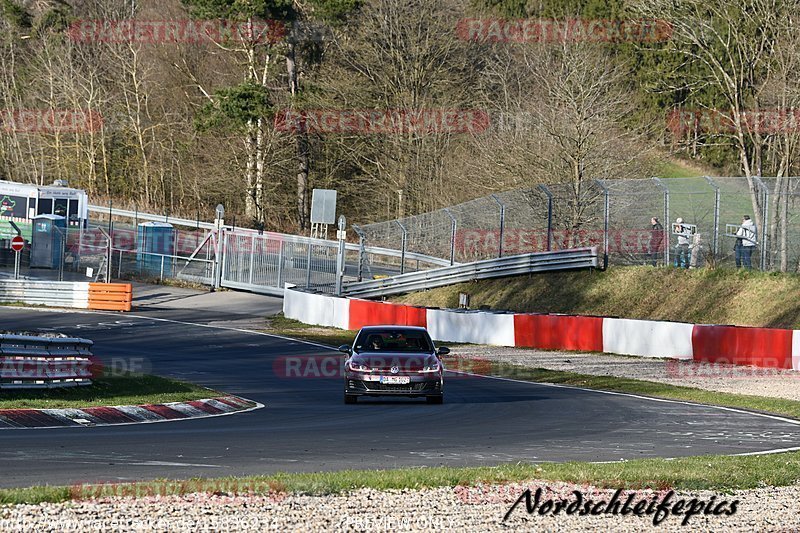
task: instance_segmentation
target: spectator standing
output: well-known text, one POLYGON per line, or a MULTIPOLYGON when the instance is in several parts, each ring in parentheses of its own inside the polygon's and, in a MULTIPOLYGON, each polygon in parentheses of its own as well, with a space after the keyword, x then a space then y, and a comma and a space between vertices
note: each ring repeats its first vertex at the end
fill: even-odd
POLYGON ((689 235, 686 228, 682 225, 684 220, 680 217, 675 220, 676 227, 675 232, 678 236, 676 248, 675 266, 681 268, 689 268, 689 257, 690 253, 689 246, 689 235))
POLYGON ((736 268, 752 269, 751 259, 752 253, 757 243, 756 241, 757 231, 755 225, 748 215, 744 214, 742 224, 736 233, 735 256, 736 268))
POLYGON ((651 234, 649 244, 650 259, 652 266, 657 266, 659 260, 663 253, 663 245, 664 235, 663 226, 659 221, 657 217, 651 217, 651 234))
POLYGON ((690 246, 690 253, 689 268, 697 268, 702 266, 702 262, 703 258, 702 254, 703 244, 702 239, 700 233, 695 233, 692 244, 690 246))

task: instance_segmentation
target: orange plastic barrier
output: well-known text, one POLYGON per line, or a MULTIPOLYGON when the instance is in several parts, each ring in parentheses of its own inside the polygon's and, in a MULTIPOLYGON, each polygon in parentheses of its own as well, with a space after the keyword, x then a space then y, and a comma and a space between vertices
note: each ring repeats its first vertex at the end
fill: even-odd
POLYGON ((98 310, 127 311, 131 311, 132 301, 132 285, 121 283, 89 283, 89 309, 98 310))

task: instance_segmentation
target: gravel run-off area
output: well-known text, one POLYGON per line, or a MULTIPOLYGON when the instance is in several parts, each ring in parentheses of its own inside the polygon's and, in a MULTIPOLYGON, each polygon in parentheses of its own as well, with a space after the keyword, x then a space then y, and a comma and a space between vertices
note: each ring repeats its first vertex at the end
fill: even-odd
MULTIPOLYGON (((797 503, 800 498, 800 487, 769 488, 720 494, 703 491, 674 494, 669 502, 671 512, 678 500, 686 501, 685 508, 694 502, 701 511, 682 525, 686 513, 666 515, 656 528, 653 523, 657 507, 648 516, 645 504, 641 507, 643 515, 603 513, 615 492, 557 482, 533 482, 499 486, 458 487, 400 491, 378 491, 365 489, 334 496, 309 496, 301 495, 241 496, 197 494, 164 497, 120 498, 35 505, 20 505, 0 508, 0 531, 74 532, 79 531, 374 531, 650 531, 772 531, 792 529, 800 526, 797 503), (565 514, 564 509, 554 516, 554 503, 563 499, 570 503, 576 501, 575 490, 580 491, 584 502, 591 499, 600 515, 565 514), (529 515, 524 501, 517 506, 504 523, 503 518, 523 491, 530 488, 533 494, 541 487, 540 505, 529 515), (736 514, 705 515, 710 506, 722 512, 730 509, 736 500, 736 514), (538 512, 549 506, 543 515, 538 512)), ((639 502, 664 502, 665 492, 639 491, 621 493, 622 505, 630 498, 631 509, 639 502)))
POLYGON ((452 348, 452 355, 485 361, 480 373, 491 373, 491 362, 503 362, 528 367, 571 372, 601 376, 610 376, 667 383, 673 385, 697 388, 720 392, 800 400, 800 371, 719 364, 700 363, 668 359, 613 355, 596 353, 545 351, 518 348, 471 345, 463 345, 452 348))
MULTIPOLYGON (((531 481, 519 484, 395 491, 358 490, 345 494, 322 496, 277 493, 267 496, 217 494, 192 494, 184 496, 152 496, 136 499, 123 497, 52 504, 0 506, 0 531, 406 531, 653 531, 786 531, 800 528, 800 485, 720 493, 704 491, 673 493, 669 505, 685 500, 683 512, 667 516, 654 527, 655 511, 638 516, 629 512, 592 514, 566 513, 579 490, 584 502, 610 502, 615 491, 558 482, 531 481), (505 515, 526 489, 542 491, 538 507, 529 515, 524 499, 504 522, 505 515), (692 504, 703 509, 682 525, 686 509, 692 504), (735 514, 706 514, 711 509, 730 510, 733 501, 737 501, 735 514), (565 499, 561 512, 554 514, 555 503, 565 499)), ((632 357, 477 346, 455 346, 453 355, 483 360, 489 369, 495 360, 531 367, 648 380, 725 392, 778 397, 800 400, 799 372, 712 365, 632 357)), ((666 491, 624 491, 618 498, 623 504, 631 495, 630 508, 642 501, 661 503, 667 495, 666 491)), ((595 509, 605 511, 605 503, 595 509)))

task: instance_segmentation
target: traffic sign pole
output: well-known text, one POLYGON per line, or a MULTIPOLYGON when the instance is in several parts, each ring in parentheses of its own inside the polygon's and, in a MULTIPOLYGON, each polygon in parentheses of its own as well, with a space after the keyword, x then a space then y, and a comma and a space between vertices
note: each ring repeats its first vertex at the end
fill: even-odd
POLYGON ((21 253, 24 247, 24 239, 20 235, 16 235, 11 241, 11 247, 15 254, 14 280, 18 280, 19 278, 20 263, 21 253))

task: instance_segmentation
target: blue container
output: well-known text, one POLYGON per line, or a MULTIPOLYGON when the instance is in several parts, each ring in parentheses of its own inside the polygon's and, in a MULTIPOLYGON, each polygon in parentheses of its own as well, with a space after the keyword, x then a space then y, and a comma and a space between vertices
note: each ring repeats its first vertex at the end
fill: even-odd
POLYGON ((43 268, 54 269, 59 268, 63 252, 63 244, 66 237, 66 220, 63 216, 48 214, 34 216, 32 227, 31 239, 30 268, 43 268))
POLYGON ((173 257, 168 257, 174 255, 174 229, 171 224, 159 222, 146 222, 138 225, 137 244, 137 268, 141 274, 162 278, 172 276, 173 257))

